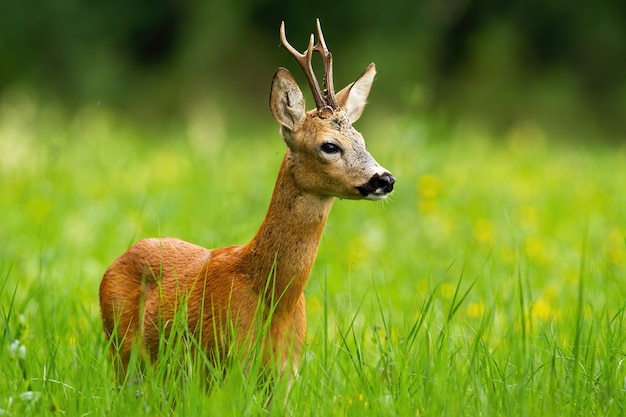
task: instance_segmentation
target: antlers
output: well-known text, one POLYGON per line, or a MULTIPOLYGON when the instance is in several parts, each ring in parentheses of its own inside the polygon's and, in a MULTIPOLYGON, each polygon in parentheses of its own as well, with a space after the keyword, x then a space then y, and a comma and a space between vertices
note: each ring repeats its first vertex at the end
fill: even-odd
POLYGON ((312 92, 318 110, 328 107, 335 109, 339 108, 335 95, 333 83, 332 64, 332 55, 327 48, 321 28, 319 19, 316 20, 319 41, 314 46, 314 35, 311 33, 309 44, 307 50, 303 53, 298 52, 286 39, 284 21, 281 22, 280 31, 281 45, 295 58, 302 68, 304 72, 312 92), (312 59, 313 51, 317 51, 322 55, 324 66, 324 75, 323 79, 324 91, 322 92, 312 68, 312 59))

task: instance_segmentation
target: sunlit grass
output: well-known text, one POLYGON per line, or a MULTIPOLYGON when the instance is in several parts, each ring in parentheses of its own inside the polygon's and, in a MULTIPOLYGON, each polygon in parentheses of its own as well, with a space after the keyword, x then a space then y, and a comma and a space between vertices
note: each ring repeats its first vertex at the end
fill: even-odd
MULTIPOLYGON (((360 126, 376 159, 398 177, 396 192, 385 204, 343 201, 335 202, 307 289, 308 331, 306 355, 286 403, 293 415, 598 415, 621 415, 625 412, 626 344, 626 198, 626 149, 549 138, 539 127, 526 123, 498 137, 488 137, 468 125, 443 136, 419 121, 405 120, 373 120, 360 126)), ((272 122, 239 138, 227 130, 216 108, 209 116, 193 111, 187 127, 160 132, 126 124, 100 108, 85 109, 71 118, 25 94, 3 100, 0 117, 0 414, 19 415, 198 415, 210 408, 215 414, 258 415, 266 412, 255 388, 237 368, 207 393, 206 384, 185 373, 186 384, 170 381, 160 368, 118 390, 100 323, 96 292, 104 269, 133 242, 144 236, 175 236, 209 247, 245 243, 255 232, 268 203, 284 148, 272 122)), ((269 414, 283 415, 283 398, 277 398, 269 414)))

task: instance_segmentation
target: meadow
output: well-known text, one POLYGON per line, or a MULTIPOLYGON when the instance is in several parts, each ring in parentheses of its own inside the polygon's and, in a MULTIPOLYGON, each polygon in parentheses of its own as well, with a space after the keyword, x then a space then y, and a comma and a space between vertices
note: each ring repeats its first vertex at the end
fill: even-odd
POLYGON ((117 387, 99 317, 98 286, 105 268, 135 241, 146 236, 174 236, 208 247, 247 243, 265 214, 284 148, 270 114, 259 129, 231 129, 215 105, 196 108, 182 128, 162 129, 132 124, 95 105, 71 116, 25 92, 4 97, 0 110, 0 415, 128 416, 135 415, 454 416, 626 415, 626 146, 579 139, 557 140, 529 121, 521 123, 501 135, 490 135, 470 124, 442 130, 408 114, 398 118, 376 117, 376 106, 371 104, 358 126, 375 158, 397 176, 396 189, 388 202, 335 201, 306 290, 308 319, 307 353, 287 398, 285 383, 279 380, 270 409, 261 400, 253 377, 235 366, 208 391, 193 365, 172 355, 170 367, 180 367, 182 376, 169 378, 167 369, 148 369, 144 376, 117 387))

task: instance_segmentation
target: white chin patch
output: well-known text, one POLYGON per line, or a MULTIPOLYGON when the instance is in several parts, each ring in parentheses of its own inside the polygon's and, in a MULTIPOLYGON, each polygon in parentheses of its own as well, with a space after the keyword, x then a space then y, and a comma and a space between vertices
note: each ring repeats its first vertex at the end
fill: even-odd
POLYGON ((381 188, 380 188, 364 197, 366 198, 364 199, 376 201, 381 200, 382 200, 386 199, 389 193, 387 193, 381 188))

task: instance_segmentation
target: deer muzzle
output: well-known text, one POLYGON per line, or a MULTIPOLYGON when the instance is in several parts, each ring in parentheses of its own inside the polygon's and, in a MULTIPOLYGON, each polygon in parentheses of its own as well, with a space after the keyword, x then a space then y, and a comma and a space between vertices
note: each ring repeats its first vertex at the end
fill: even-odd
POLYGON ((375 173, 365 184, 356 187, 360 194, 365 198, 371 200, 378 200, 386 198, 388 194, 393 191, 395 181, 395 177, 389 172, 385 172, 381 174, 375 173))

